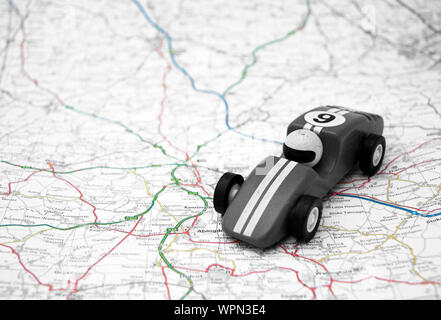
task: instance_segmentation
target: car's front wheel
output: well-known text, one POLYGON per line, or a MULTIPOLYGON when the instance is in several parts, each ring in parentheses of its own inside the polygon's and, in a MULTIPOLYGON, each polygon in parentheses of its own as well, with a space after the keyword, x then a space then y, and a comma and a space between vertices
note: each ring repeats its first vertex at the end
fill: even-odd
POLYGON ((240 189, 245 179, 240 175, 229 172, 225 172, 219 180, 216 186, 213 199, 214 209, 219 213, 223 215, 226 211, 229 205, 232 201, 240 189))
POLYGON ((289 218, 289 225, 291 234, 300 242, 309 242, 313 238, 316 233, 319 226, 322 214, 322 208, 323 208, 321 199, 312 196, 304 195, 299 198, 292 211, 289 218))
POLYGON ((359 166, 362 171, 369 177, 375 175, 379 170, 382 164, 386 148, 386 142, 384 136, 373 134, 369 134, 365 139, 362 144, 361 149, 359 160, 359 166))

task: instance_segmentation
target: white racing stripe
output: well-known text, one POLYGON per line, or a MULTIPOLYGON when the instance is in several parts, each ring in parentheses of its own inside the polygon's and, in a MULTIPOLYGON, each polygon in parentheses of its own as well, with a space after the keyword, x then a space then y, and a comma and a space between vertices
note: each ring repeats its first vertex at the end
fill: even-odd
POLYGON ((321 127, 317 126, 313 128, 313 130, 315 133, 320 134, 320 133, 323 128, 324 127, 321 127))
POLYGON ((244 226, 261 195, 262 195, 268 185, 274 177, 279 171, 282 167, 287 161, 286 159, 280 157, 280 160, 272 167, 268 173, 261 182, 250 198, 238 220, 235 225, 233 231, 237 233, 241 232, 244 226))
POLYGON ((276 192, 285 179, 291 172, 297 164, 297 162, 290 161, 288 164, 277 177, 267 191, 260 202, 249 222, 244 232, 244 235, 249 236, 252 234, 263 213, 276 192))
POLYGON ((304 125, 304 129, 311 130, 313 127, 311 124, 307 123, 304 125))

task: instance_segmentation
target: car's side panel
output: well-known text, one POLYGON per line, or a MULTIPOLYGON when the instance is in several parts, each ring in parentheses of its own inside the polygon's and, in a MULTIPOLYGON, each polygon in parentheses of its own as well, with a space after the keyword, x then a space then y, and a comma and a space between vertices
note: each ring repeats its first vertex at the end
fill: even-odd
POLYGON ((223 223, 223 228, 226 233, 232 236, 262 248, 270 246, 286 236, 287 232, 287 217, 299 196, 304 194, 305 189, 311 184, 317 184, 319 178, 316 172, 311 168, 298 163, 277 157, 269 157, 265 159, 268 164, 274 161, 274 165, 269 165, 267 169, 267 174, 263 176, 257 173, 262 173, 262 163, 251 172, 227 210, 224 216, 223 223))
POLYGON ((312 130, 318 134, 322 140, 324 148, 322 159, 314 168, 322 178, 330 190, 350 170, 358 163, 358 152, 363 140, 368 134, 373 133, 381 135, 383 131, 383 120, 380 116, 373 114, 351 110, 345 108, 330 106, 321 106, 313 109, 303 114, 294 120, 288 127, 288 133, 301 128, 312 130), (326 122, 326 117, 319 119, 320 112, 325 116, 331 116, 335 118, 330 122, 326 122))
POLYGON ((223 218, 223 229, 230 235, 235 236, 241 233, 243 228, 248 221, 251 213, 249 208, 254 209, 253 203, 259 200, 264 191, 267 189, 271 181, 275 178, 275 174, 281 169, 281 166, 286 165, 287 161, 288 160, 273 156, 269 156, 258 164, 246 178, 238 193, 229 206, 223 218))
POLYGON ((277 180, 281 173, 286 171, 286 168, 289 163, 284 159, 277 159, 274 157, 269 157, 265 162, 266 168, 258 166, 254 172, 248 177, 247 181, 258 180, 249 178, 258 178, 258 176, 264 177, 257 183, 253 183, 254 191, 250 190, 252 192, 247 201, 239 204, 243 208, 239 217, 234 226, 233 231, 237 233, 241 233, 245 227, 245 225, 252 218, 252 214, 255 209, 269 189, 274 185, 274 181, 277 180), (266 169, 268 172, 263 173, 266 169))

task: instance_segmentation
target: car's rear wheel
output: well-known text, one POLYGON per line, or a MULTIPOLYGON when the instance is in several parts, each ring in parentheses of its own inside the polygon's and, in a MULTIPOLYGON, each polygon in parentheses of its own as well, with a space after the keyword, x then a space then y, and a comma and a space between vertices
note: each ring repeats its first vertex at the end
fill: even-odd
POLYGON ((372 176, 376 174, 379 170, 382 164, 386 148, 386 142, 384 136, 373 134, 369 134, 365 139, 362 144, 359 159, 359 166, 362 171, 368 176, 372 176))
POLYGON ((213 199, 214 209, 219 213, 223 215, 226 211, 229 205, 232 201, 240 189, 245 179, 240 175, 229 172, 225 172, 219 180, 216 186, 213 199))
POLYGON ((323 208, 321 199, 312 196, 304 195, 299 198, 292 211, 289 220, 289 225, 291 234, 300 242, 309 242, 313 238, 316 233, 319 226, 322 214, 322 208, 323 208))

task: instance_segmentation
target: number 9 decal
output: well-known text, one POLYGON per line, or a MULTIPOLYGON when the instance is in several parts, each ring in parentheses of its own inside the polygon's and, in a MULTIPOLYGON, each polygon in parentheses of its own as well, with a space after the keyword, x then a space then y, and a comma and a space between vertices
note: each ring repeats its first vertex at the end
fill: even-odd
POLYGON ((304 117, 305 121, 312 125, 323 127, 331 127, 338 126, 344 123, 346 118, 342 115, 336 113, 325 111, 314 111, 307 113, 304 117))

